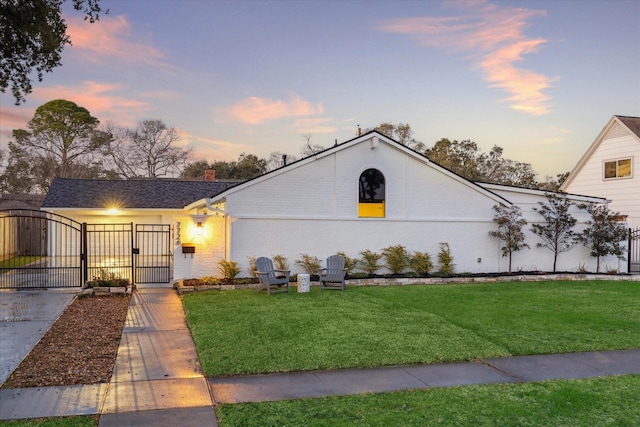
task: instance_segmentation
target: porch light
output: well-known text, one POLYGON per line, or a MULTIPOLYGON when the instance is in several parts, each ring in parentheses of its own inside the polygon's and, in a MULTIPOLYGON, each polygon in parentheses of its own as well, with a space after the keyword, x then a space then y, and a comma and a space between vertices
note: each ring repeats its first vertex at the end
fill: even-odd
POLYGON ((197 236, 201 236, 203 235, 204 227, 203 222, 197 222, 196 225, 196 234, 197 236))

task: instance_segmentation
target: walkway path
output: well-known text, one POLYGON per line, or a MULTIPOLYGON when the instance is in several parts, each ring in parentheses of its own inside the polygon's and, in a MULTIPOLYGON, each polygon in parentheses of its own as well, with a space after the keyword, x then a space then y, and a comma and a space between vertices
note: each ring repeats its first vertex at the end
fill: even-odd
POLYGON ((213 403, 232 403, 319 397, 472 384, 534 381, 558 378, 580 378, 633 373, 640 374, 640 350, 530 356, 492 359, 476 362, 280 374, 205 379, 202 374, 180 300, 174 290, 165 288, 145 288, 135 291, 128 313, 111 383, 98 385, 0 390, 0 419, 11 419, 56 416, 101 414, 99 425, 103 427, 116 426, 217 426, 213 403))

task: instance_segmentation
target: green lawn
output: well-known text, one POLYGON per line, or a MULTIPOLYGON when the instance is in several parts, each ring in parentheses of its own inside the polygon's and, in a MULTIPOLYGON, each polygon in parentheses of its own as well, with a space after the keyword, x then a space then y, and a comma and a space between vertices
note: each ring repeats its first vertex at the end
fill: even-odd
POLYGON ((205 375, 209 376, 442 362, 514 355, 638 348, 640 341, 640 282, 587 281, 581 282, 556 281, 552 282, 522 282, 487 284, 372 287, 349 287, 346 292, 313 290, 310 294, 291 293, 268 296, 251 291, 207 292, 186 295, 183 302, 205 375))
POLYGON ((0 268, 6 269, 7 268, 19 268, 37 261, 43 257, 41 256, 18 256, 11 258, 0 261, 0 268))
POLYGON ((0 421, 0 426, 5 427, 94 427, 98 425, 98 416, 76 416, 74 417, 66 417, 46 418, 27 420, 0 421))
POLYGON ((640 410, 637 394, 640 389, 640 376, 626 376, 577 380, 550 381, 520 384, 480 385, 378 394, 245 404, 221 405, 216 408, 221 427, 250 426, 417 426, 569 426, 573 427, 614 426, 640 426, 640 410))

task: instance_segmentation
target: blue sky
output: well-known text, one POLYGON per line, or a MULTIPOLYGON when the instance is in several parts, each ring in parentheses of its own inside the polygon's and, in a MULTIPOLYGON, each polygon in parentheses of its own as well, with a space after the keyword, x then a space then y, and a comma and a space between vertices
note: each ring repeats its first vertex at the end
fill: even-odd
POLYGON ((181 131, 181 144, 194 148, 194 159, 233 160, 242 152, 267 157, 275 150, 298 156, 306 134, 311 134, 311 143, 327 147, 354 137, 358 126, 369 128, 384 122, 411 124, 415 138, 430 146, 441 138, 474 140, 487 152, 494 144, 505 148, 504 156, 532 164, 542 177, 570 170, 614 113, 640 117, 640 1, 287 1, 101 0, 110 13, 91 25, 66 5, 66 17, 73 44, 64 50, 63 65, 36 84, 25 105, 15 106, 9 92, 0 96, 0 148, 6 147, 12 129, 24 128, 38 106, 55 98, 69 99, 86 108, 103 123, 133 126, 142 119, 160 119, 181 131))

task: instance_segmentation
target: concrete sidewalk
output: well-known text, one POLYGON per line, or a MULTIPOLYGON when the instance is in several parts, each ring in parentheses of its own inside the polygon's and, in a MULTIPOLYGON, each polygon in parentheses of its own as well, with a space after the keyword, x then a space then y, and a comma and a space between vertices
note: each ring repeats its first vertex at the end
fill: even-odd
POLYGON ((122 337, 112 378, 110 384, 0 390, 0 420, 75 415, 101 414, 99 426, 217 426, 213 403, 236 403, 371 393, 473 384, 525 382, 560 378, 564 379, 640 373, 640 350, 530 356, 490 359, 474 362, 278 374, 205 379, 201 372, 192 338, 187 326, 181 302, 174 289, 162 288, 142 288, 134 292, 122 337))

